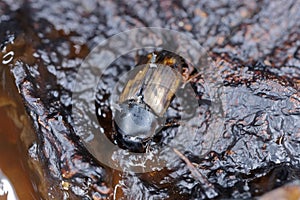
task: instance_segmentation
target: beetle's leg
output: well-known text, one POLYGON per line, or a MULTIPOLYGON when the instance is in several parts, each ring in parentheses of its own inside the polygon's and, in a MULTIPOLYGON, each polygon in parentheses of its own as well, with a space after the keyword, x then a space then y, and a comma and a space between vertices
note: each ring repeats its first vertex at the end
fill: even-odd
POLYGON ((193 81, 194 79, 199 78, 201 77, 201 73, 199 71, 197 74, 193 75, 190 77, 186 79, 184 79, 184 81, 182 85, 182 88, 184 88, 186 84, 187 84, 193 81))
POLYGON ((188 124, 184 121, 180 121, 180 120, 175 118, 171 118, 167 123, 165 123, 164 127, 166 128, 171 127, 186 126, 190 126, 188 127, 192 129, 192 131, 195 131, 199 129, 201 125, 200 124, 196 126, 194 125, 192 126, 188 124))
POLYGON ((199 71, 197 74, 193 75, 186 80, 185 83, 185 84, 191 82, 193 79, 198 78, 202 75, 201 74, 199 71))
POLYGON ((147 142, 146 146, 145 150, 146 149, 145 153, 149 153, 148 154, 152 152, 152 149, 149 142, 148 144, 147 142))
POLYGON ((168 121, 168 123, 167 121, 164 125, 164 127, 171 127, 180 126, 180 122, 179 119, 174 118, 170 118, 168 121))

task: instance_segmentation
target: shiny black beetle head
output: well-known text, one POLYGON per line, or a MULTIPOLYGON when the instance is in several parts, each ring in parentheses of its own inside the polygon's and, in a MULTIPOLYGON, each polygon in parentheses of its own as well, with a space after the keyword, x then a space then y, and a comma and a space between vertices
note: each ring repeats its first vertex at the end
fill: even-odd
POLYGON ((148 106, 143 103, 131 102, 127 102, 120 105, 120 109, 116 111, 115 116, 114 123, 116 132, 115 135, 115 140, 118 145, 119 146, 124 149, 128 149, 129 151, 143 153, 141 152, 145 152, 146 147, 148 143, 160 127, 160 121, 158 117, 154 114, 148 106))

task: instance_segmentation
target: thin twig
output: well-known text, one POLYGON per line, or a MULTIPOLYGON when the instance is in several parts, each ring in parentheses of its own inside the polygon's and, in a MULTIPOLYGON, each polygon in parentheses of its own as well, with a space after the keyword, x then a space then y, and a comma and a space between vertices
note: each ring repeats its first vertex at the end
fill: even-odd
POLYGON ((218 194, 214 187, 207 179, 203 174, 198 171, 196 167, 192 164, 190 160, 179 151, 175 148, 173 148, 173 150, 187 165, 187 166, 191 173, 193 177, 197 180, 202 184, 203 184, 203 188, 205 189, 205 194, 206 192, 207 197, 212 198, 218 196, 218 194))
POLYGON ((188 168, 191 172, 195 179, 196 178, 198 180, 202 180, 206 181, 207 184, 211 184, 206 180, 206 177, 198 171, 195 167, 189 160, 186 156, 185 156, 179 151, 175 148, 173 148, 174 152, 186 163, 188 168))

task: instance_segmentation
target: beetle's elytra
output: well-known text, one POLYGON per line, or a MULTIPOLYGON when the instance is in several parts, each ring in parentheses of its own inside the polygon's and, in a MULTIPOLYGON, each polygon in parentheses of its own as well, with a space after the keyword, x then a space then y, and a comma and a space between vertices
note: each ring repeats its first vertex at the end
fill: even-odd
POLYGON ((178 89, 184 80, 181 74, 185 71, 183 66, 186 64, 183 59, 179 56, 167 51, 161 51, 161 52, 149 54, 146 63, 141 63, 136 66, 139 70, 136 69, 130 80, 128 80, 119 97, 119 102, 120 108, 115 112, 114 123, 115 131, 114 138, 115 142, 122 148, 135 152, 144 152, 148 143, 153 137, 164 125, 164 115, 168 108, 178 89))

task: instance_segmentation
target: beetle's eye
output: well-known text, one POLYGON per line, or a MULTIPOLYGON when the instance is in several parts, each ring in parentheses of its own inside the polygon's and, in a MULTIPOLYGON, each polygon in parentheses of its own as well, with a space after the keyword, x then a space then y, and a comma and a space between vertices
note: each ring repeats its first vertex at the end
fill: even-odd
POLYGON ((159 127, 159 123, 157 117, 148 109, 142 104, 134 103, 121 103, 120 110, 116 111, 115 116, 114 122, 117 133, 115 139, 118 145, 122 148, 128 149, 129 151, 138 152, 145 152, 145 144, 152 138, 156 131, 159 127))

